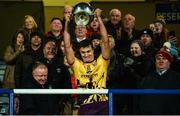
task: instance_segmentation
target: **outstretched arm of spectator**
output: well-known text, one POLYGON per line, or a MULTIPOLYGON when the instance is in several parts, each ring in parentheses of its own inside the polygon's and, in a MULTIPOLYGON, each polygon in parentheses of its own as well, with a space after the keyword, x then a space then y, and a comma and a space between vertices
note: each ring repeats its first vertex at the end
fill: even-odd
POLYGON ((96 9, 95 12, 100 25, 100 32, 102 37, 101 48, 103 58, 108 59, 110 58, 110 53, 112 48, 110 46, 108 36, 107 31, 102 20, 101 15, 102 10, 100 9, 96 9))
POLYGON ((70 64, 74 64, 73 63, 75 59, 75 57, 71 42, 70 37, 70 35, 68 31, 69 17, 68 16, 64 18, 66 19, 65 23, 64 36, 64 42, 65 46, 64 44, 65 50, 65 54, 67 58, 67 62, 70 64))

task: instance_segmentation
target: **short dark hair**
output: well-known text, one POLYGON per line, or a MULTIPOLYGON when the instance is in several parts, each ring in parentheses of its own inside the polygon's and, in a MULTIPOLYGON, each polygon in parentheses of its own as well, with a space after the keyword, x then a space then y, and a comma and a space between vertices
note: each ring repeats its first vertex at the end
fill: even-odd
POLYGON ((42 41, 44 38, 43 32, 39 29, 35 29, 30 35, 30 40, 35 36, 39 36, 41 39, 42 41))
POLYGON ((63 21, 58 17, 53 17, 50 22, 51 23, 55 20, 59 20, 61 22, 63 21))
POLYGON ((80 49, 82 47, 89 47, 87 46, 91 45, 92 49, 93 47, 92 43, 90 39, 86 39, 84 40, 83 40, 79 43, 78 48, 80 49))
POLYGON ((43 41, 43 49, 48 42, 52 42, 56 43, 56 41, 54 39, 50 38, 51 39, 47 39, 43 41))

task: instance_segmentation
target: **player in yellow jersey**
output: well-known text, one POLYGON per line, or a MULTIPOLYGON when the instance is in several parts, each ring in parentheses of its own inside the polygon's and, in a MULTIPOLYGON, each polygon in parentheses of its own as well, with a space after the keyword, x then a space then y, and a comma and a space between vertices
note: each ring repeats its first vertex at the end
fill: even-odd
MULTIPOLYGON (((69 17, 64 17, 66 18, 64 36, 64 40, 65 46, 64 44, 65 50, 65 54, 67 58, 68 63, 70 64, 76 79, 76 83, 79 89, 80 88, 96 88, 101 89, 106 88, 107 70, 109 63, 110 55, 112 47, 109 43, 108 35, 105 27, 101 18, 101 14, 102 10, 96 8, 95 13, 100 25, 101 41, 101 45, 100 43, 101 49, 101 54, 96 58, 95 59, 94 50, 91 43, 92 42, 87 39, 86 39, 79 43, 79 51, 81 59, 76 58, 72 46, 70 39, 71 39, 68 30, 69 17)), ((80 114, 107 114, 107 101, 108 99, 106 95, 99 95, 95 94, 97 95, 91 95, 87 97, 87 95, 84 99, 80 99, 81 102, 80 107, 80 114)))

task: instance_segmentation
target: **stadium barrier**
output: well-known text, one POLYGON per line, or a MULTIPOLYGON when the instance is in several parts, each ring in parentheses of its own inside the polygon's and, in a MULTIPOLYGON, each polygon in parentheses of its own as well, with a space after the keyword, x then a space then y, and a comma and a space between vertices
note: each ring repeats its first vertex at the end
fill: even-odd
POLYGON ((14 96, 14 94, 108 94, 109 98, 109 115, 113 115, 113 94, 180 94, 180 90, 178 89, 176 90, 175 88, 174 90, 170 89, 0 89, 0 94, 9 94, 9 114, 12 115, 13 115, 14 96))

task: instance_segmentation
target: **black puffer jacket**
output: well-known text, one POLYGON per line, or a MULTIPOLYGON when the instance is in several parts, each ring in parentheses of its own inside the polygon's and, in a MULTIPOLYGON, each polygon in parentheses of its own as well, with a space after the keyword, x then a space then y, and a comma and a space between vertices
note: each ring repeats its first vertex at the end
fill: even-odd
MULTIPOLYGON (((20 114, 27 115, 27 114, 36 115, 52 115, 59 114, 59 97, 58 99, 57 95, 41 94, 24 94, 20 96, 20 114)), ((48 87, 47 82, 44 86, 44 88, 32 77, 32 75, 27 73, 26 77, 23 78, 23 83, 22 87, 27 89, 47 89, 48 87)))

